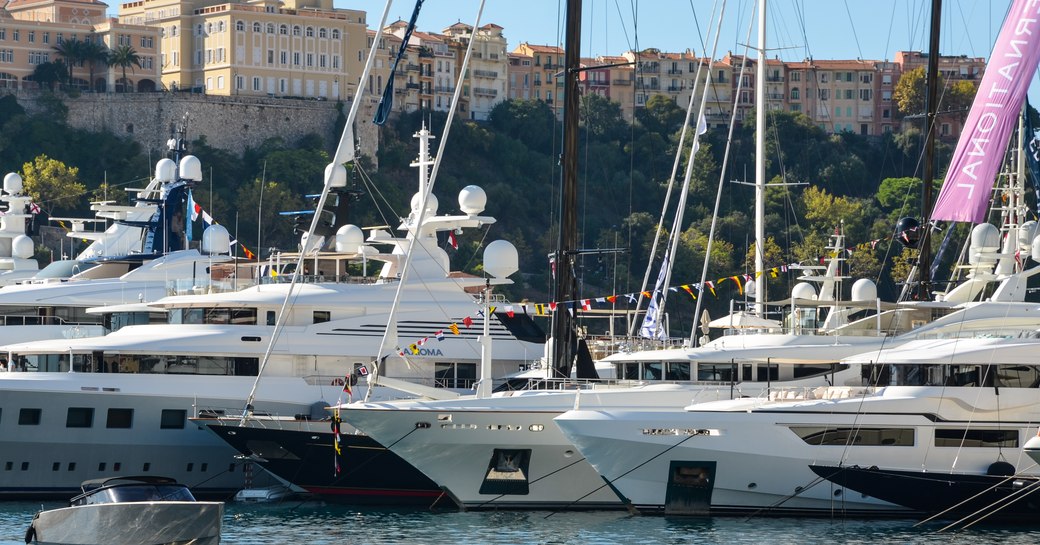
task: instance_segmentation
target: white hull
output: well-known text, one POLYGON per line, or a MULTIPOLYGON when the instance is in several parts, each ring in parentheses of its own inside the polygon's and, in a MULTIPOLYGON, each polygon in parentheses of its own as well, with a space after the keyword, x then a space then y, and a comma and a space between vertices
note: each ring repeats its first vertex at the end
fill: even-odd
MULTIPOLYGON (((556 419, 557 424, 597 470, 627 501, 637 508, 669 511, 676 507, 668 502, 670 478, 674 483, 675 466, 706 467, 714 471, 710 489, 710 512, 747 512, 765 510, 771 514, 854 512, 896 512, 902 508, 822 481, 809 469, 809 464, 877 466, 882 468, 983 473, 1002 454, 999 448, 982 446, 947 446, 937 443, 935 429, 1008 429, 1020 446, 1034 432, 1040 409, 1035 405, 1036 389, 1002 389, 998 400, 991 388, 957 388, 889 387, 879 394, 861 399, 818 400, 761 405, 751 401, 710 403, 692 406, 689 411, 571 411, 556 419), (812 445, 803 440, 793 429, 846 429, 869 435, 871 429, 910 430, 912 444, 844 445, 812 445)), ((1033 464, 1018 448, 1004 447, 1003 454, 1020 472, 1033 464)))
POLYGON ((464 508, 621 508, 620 500, 554 424, 553 418, 574 407, 621 408, 638 402, 660 407, 681 407, 694 400, 703 401, 729 398, 741 392, 726 385, 715 386, 662 384, 642 387, 548 393, 531 391, 485 399, 464 399, 435 402, 356 403, 344 406, 342 418, 388 448, 418 469, 443 488, 464 508), (488 472, 496 451, 527 451, 526 490, 508 492, 488 482, 488 472))
POLYGON ((219 545, 224 504, 217 502, 180 502, 162 501, 155 502, 113 503, 77 506, 40 512, 33 522, 37 545, 219 545))

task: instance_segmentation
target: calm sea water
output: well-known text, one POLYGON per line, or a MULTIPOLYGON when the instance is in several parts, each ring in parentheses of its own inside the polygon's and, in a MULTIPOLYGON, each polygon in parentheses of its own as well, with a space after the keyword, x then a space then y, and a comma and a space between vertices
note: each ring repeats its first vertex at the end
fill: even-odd
MULTIPOLYGON (((868 543, 961 544, 1040 544, 1040 520, 1033 526, 1004 526, 994 525, 949 533, 939 533, 940 524, 915 529, 911 520, 774 519, 715 518, 709 519, 628 516, 625 512, 586 512, 553 514, 546 512, 438 512, 364 509, 308 502, 268 506, 244 506, 229 504, 226 509, 222 545, 337 544, 572 544, 576 545, 639 544, 772 544, 838 542, 850 544, 868 543)), ((29 502, 0 502, 0 545, 23 545, 25 528, 41 504, 29 502)), ((58 507, 59 503, 44 503, 45 508, 58 507)))

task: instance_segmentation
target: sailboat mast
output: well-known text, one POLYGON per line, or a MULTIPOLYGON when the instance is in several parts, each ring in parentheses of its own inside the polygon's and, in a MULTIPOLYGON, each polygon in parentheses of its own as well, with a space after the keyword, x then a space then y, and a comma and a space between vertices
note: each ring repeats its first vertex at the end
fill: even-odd
POLYGON ((932 229, 929 224, 932 205, 932 188, 934 177, 935 153, 935 124, 937 108, 937 94, 939 81, 939 36, 941 21, 941 0, 932 0, 932 7, 929 49, 926 82, 926 126, 925 155, 923 173, 922 204, 922 220, 920 224, 923 231, 920 238, 920 250, 918 263, 919 297, 922 301, 930 299, 931 269, 930 234, 932 229))
POLYGON ((574 335, 573 318, 565 302, 576 300, 576 283, 573 268, 573 261, 577 247, 577 205, 579 102, 577 71, 579 66, 580 50, 581 0, 569 0, 567 4, 565 38, 565 58, 563 72, 559 77, 564 77, 564 90, 562 164, 562 184, 559 203, 560 223, 555 265, 554 301, 558 303, 554 312, 551 332, 552 342, 552 366, 554 377, 568 377, 575 352, 576 339, 574 335))
POLYGON ((765 213, 764 209, 766 176, 765 165, 766 102, 765 98, 766 76, 766 0, 760 0, 758 8, 758 59, 756 75, 756 99, 755 186, 755 298, 757 314, 764 316, 767 299, 764 257, 765 233, 765 213))

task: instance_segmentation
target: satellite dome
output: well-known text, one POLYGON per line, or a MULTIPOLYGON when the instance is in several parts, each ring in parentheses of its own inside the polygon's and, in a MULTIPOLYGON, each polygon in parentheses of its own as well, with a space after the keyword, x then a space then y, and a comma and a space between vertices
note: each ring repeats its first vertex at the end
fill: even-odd
POLYGON ((459 206, 462 211, 468 215, 475 215, 481 213, 485 208, 487 201, 487 197, 485 192, 481 187, 474 185, 468 185, 461 190, 458 197, 459 206))
POLYGON ((875 301, 877 298, 877 288, 874 282, 865 278, 861 278, 854 283, 852 287, 852 300, 860 302, 869 301, 875 301))
POLYGON ((487 245, 484 251, 483 258, 484 270, 493 277, 500 278, 504 278, 514 273, 518 270, 518 253, 516 248, 509 242, 505 240, 496 240, 487 245))
POLYGON ((4 178, 3 189, 5 193, 13 195, 18 195, 22 193, 23 189, 23 178, 17 173, 12 172, 7 174, 4 178))
POLYGON ((1031 220, 1022 224, 1019 229, 1018 239, 1020 248, 1028 248, 1036 237, 1040 232, 1040 224, 1036 221, 1031 220))
POLYGON ((156 163, 155 172, 155 178, 161 182, 170 182, 175 181, 177 173, 177 164, 172 160, 168 158, 163 158, 156 163))
MULTIPOLYGON (((427 198, 426 208, 428 216, 436 214, 439 206, 439 202, 437 198, 434 194, 430 193, 427 198)), ((414 212, 418 212, 422 196, 421 192, 413 195, 411 202, 411 210, 414 212)))
POLYGON ((994 258, 990 257, 983 258, 981 254, 995 252, 999 250, 1000 244, 1000 235, 998 229, 991 224, 985 223, 976 225, 972 230, 970 236, 969 259, 969 263, 974 264, 980 264, 983 262, 992 262, 994 258))
POLYGON ((230 255, 231 251, 231 238, 229 233, 226 228, 218 224, 213 224, 204 231, 202 241, 202 253, 209 254, 230 255))
POLYGON ((346 186, 347 182, 347 173, 346 169, 343 165, 331 163, 325 167, 324 176, 327 187, 332 187, 341 188, 346 186))
POLYGON ((25 235, 18 235, 12 239, 12 256, 21 259, 27 259, 31 258, 34 252, 34 244, 31 238, 25 235))
POLYGON ((1031 246, 1031 250, 1030 255, 1034 261, 1040 261, 1040 236, 1033 239, 1031 246))
POLYGON ((362 230, 356 225, 348 224, 339 228, 335 236, 335 248, 337 252, 350 253, 357 253, 364 241, 364 235, 362 230))
POLYGON ((180 160, 180 175, 182 179, 199 182, 203 180, 201 164, 200 160, 196 157, 192 155, 187 155, 180 160))
POLYGON ((791 294, 792 299, 812 300, 817 300, 817 293, 814 286, 806 282, 800 282, 793 287, 791 294))

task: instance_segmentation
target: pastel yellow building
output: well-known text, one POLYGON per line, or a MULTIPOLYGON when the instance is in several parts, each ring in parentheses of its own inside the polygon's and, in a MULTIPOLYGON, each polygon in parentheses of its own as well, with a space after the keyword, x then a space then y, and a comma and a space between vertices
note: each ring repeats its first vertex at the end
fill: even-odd
POLYGON ((112 49, 122 45, 130 45, 138 54, 141 66, 133 66, 127 69, 127 83, 122 83, 122 68, 108 66, 103 63, 81 63, 73 66, 72 79, 67 85, 81 90, 108 91, 118 90, 155 91, 159 81, 158 42, 158 30, 147 26, 123 23, 106 17, 107 4, 94 0, 12 0, 0 9, 0 88, 38 88, 32 76, 37 67, 44 63, 62 60, 56 49, 67 40, 91 41, 112 49))
POLYGON ((217 2, 202 0, 138 0, 120 5, 119 20, 125 23, 153 25, 161 29, 161 76, 164 87, 170 90, 192 89, 219 95, 253 95, 331 99, 336 100, 354 94, 369 46, 365 11, 334 8, 331 0, 257 0, 242 2, 217 2))

